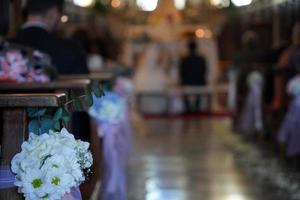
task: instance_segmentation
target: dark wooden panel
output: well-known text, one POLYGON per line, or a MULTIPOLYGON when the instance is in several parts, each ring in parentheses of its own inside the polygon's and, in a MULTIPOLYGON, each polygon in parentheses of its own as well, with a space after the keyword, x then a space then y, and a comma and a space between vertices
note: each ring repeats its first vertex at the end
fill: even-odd
MULTIPOLYGON (((27 137, 27 116, 25 108, 10 108, 8 109, 3 109, 1 113, 1 122, 2 126, 1 135, 1 164, 2 168, 4 166, 10 167, 10 162, 14 155, 21 151, 21 145, 27 137)), ((0 199, 10 199, 17 200, 22 199, 22 195, 17 193, 17 188, 17 187, 0 190, 0 199)))
POLYGON ((66 95, 62 93, 59 93, 55 94, 6 94, 0 95, 0 107, 58 107, 64 105, 64 104, 66 100, 66 95))
POLYGON ((16 153, 20 152, 21 148, 21 145, 23 142, 27 137, 26 132, 27 134, 27 118, 26 109, 12 108, 10 109, 4 109, 2 113, 2 115, 3 131, 1 141, 2 141, 1 148, 1 155, 4 160, 11 160, 16 153))

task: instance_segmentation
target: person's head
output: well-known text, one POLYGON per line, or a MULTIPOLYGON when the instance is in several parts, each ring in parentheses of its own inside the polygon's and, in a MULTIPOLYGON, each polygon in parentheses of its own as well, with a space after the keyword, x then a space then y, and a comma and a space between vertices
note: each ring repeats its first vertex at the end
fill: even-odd
POLYGON ((55 28, 59 21, 62 13, 64 0, 27 0, 27 4, 26 8, 28 16, 28 19, 35 18, 37 18, 41 20, 47 25, 50 30, 52 30, 55 28))
POLYGON ((191 41, 189 41, 187 46, 190 53, 195 53, 197 50, 197 43, 193 40, 191 41))

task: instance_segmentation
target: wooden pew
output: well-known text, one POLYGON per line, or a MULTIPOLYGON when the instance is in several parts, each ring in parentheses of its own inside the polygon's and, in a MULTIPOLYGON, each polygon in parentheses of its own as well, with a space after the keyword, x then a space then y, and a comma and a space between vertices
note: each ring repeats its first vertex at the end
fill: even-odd
POLYGON ((88 79, 92 81, 99 81, 103 82, 110 81, 113 79, 114 79, 114 74, 110 72, 98 72, 100 73, 95 73, 84 75, 85 74, 81 75, 61 75, 59 76, 59 80, 71 80, 84 79, 88 79))
POLYGON ((41 93, 50 92, 48 93, 57 92, 62 92, 66 93, 68 99, 70 99, 72 94, 72 91, 83 91, 81 90, 87 87, 91 84, 91 81, 87 79, 79 79, 73 80, 69 79, 69 80, 60 81, 56 81, 45 83, 1 83, 0 86, 0 93, 2 94, 17 93, 41 93))
POLYGON ((91 84, 97 84, 108 85, 112 83, 115 78, 115 76, 113 73, 107 72, 103 72, 99 73, 95 73, 84 75, 62 75, 58 77, 58 81, 77 80, 86 79, 91 81, 91 84))
MULTIPOLYGON (((0 156, 0 164, 1 168, 5 167, 10 166, 10 162, 14 155, 21 151, 21 145, 28 137, 28 133, 27 124, 28 126, 27 108, 34 107, 38 108, 55 107, 59 107, 63 105, 66 101, 66 95, 62 93, 54 93, 50 94, 44 93, 46 94, 8 94, 0 95, 0 127, 1 125, 0 134, 0 143, 1 147, 0 156)), ((16 187, 12 188, 0 190, 0 199, 7 200, 17 200, 22 199, 22 195, 18 193, 16 187)))

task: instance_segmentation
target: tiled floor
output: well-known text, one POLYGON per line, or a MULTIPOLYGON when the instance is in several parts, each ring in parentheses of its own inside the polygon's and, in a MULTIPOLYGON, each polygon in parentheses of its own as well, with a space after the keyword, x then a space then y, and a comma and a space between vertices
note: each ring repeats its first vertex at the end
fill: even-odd
POLYGON ((191 119, 187 120, 179 119, 156 119, 154 120, 147 120, 148 134, 136 138, 134 152, 129 168, 129 200, 290 200, 289 198, 278 196, 272 187, 268 185, 260 185, 255 183, 255 177, 251 177, 244 175, 243 170, 239 168, 232 150, 226 143, 221 134, 230 134, 229 129, 228 120, 220 119, 191 119))

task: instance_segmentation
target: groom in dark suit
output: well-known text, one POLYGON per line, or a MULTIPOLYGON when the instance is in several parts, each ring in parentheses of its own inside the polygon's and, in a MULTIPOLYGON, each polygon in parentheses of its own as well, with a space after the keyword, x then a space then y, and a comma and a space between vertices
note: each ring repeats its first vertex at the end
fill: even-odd
POLYGON ((56 67, 59 74, 83 74, 88 73, 86 62, 86 58, 84 52, 76 43, 69 40, 64 39, 60 38, 53 33, 59 22, 61 17, 63 6, 63 0, 27 0, 27 10, 28 14, 27 19, 25 23, 17 34, 15 38, 11 39, 10 42, 34 48, 49 54, 51 58, 53 63, 56 67))
MULTIPOLYGON (((206 72, 207 70, 206 61, 202 56, 197 54, 197 45, 195 41, 192 41, 188 43, 189 54, 185 57, 181 59, 179 66, 179 76, 181 81, 181 85, 184 86, 202 86, 206 85, 206 72)), ((185 95, 184 100, 186 112, 196 112, 199 110, 200 104, 200 100, 201 96, 197 95, 194 95, 194 101, 192 102, 189 95, 185 95)))

